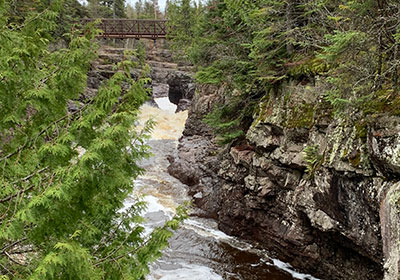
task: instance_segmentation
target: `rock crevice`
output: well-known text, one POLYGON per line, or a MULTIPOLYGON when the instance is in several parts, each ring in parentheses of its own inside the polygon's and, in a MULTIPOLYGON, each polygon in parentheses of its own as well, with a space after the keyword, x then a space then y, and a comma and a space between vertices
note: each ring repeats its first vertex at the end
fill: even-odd
POLYGON ((288 84, 285 89, 291 92, 290 96, 270 98, 261 102, 253 123, 246 134, 246 142, 224 147, 217 146, 212 130, 201 121, 216 102, 224 89, 207 85, 199 87, 193 99, 183 136, 180 140, 177 157, 171 158, 170 173, 188 184, 196 204, 208 215, 217 219, 220 229, 230 234, 257 241, 296 267, 323 279, 398 279, 399 252, 398 247, 399 214, 393 199, 398 192, 399 161, 400 137, 399 128, 400 118, 392 116, 382 116, 374 119, 373 124, 358 126, 345 121, 329 119, 328 115, 314 113, 324 111, 324 103, 314 96, 317 85, 308 92, 303 85, 288 84), (319 160, 312 168, 304 159, 305 147, 314 147, 319 160), (314 110, 312 114, 307 113, 310 108, 297 105, 296 110, 306 110, 301 114, 294 115, 293 104, 304 104, 298 100, 308 100, 314 110))

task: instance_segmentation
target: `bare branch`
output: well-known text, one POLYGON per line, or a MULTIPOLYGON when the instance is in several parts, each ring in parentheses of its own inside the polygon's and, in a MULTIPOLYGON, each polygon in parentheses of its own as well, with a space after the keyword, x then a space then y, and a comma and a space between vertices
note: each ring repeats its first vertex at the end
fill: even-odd
POLYGON ((23 266, 27 266, 24 264, 19 262, 12 258, 8 252, 4 251, 3 254, 5 254, 7 256, 9 260, 18 265, 23 266))
POLYGON ((2 253, 3 253, 7 250, 22 242, 26 240, 28 238, 24 237, 26 238, 23 238, 12 243, 6 246, 1 249, 2 253))

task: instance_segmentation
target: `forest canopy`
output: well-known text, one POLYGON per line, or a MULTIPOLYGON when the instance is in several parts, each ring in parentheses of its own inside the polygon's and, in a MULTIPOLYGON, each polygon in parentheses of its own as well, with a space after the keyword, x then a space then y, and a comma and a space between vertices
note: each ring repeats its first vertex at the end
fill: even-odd
POLYGON ((243 137, 261 100, 267 100, 269 96, 278 94, 286 83, 295 81, 312 86, 317 82, 325 89, 322 95, 326 114, 330 112, 333 118, 352 117, 354 121, 359 121, 371 114, 386 112, 399 115, 399 82, 400 2, 393 0, 286 0, 210 0, 205 5, 196 7, 195 2, 188 0, 177 0, 170 3, 168 12, 170 29, 168 34, 173 47, 183 58, 191 61, 197 68, 197 82, 205 84, 224 85, 227 89, 221 100, 225 100, 204 120, 214 128, 224 143, 243 137))

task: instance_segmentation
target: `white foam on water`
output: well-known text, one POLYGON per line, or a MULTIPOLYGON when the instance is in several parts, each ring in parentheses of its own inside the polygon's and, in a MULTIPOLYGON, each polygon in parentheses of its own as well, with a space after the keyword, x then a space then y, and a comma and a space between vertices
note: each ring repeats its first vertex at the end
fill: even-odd
POLYGON ((155 197, 150 195, 146 195, 143 200, 146 202, 147 206, 145 213, 157 212, 161 211, 165 213, 168 216, 172 216, 172 209, 171 209, 164 207, 160 202, 159 204, 159 199, 155 197))
POLYGON ((157 103, 157 104, 160 109, 166 111, 170 112, 175 113, 176 109, 177 109, 177 105, 174 104, 170 102, 168 97, 163 97, 161 98, 157 98, 153 100, 157 103))
POLYGON ((195 265, 185 265, 180 268, 174 268, 173 270, 157 269, 152 270, 152 274, 145 279, 149 280, 178 280, 176 279, 183 280, 223 280, 223 278, 208 267, 195 265))
MULTIPOLYGON (((204 225, 203 223, 190 219, 185 221, 183 226, 190 229, 194 230, 198 234, 206 237, 210 237, 227 243, 233 247, 242 251, 252 252, 260 256, 265 256, 269 253, 267 251, 254 248, 251 244, 244 241, 241 241, 218 230, 204 225)), ((263 262, 273 265, 281 270, 286 272, 290 274, 293 278, 303 280, 320 280, 308 274, 300 273, 294 270, 294 269, 291 265, 276 259, 267 259, 262 259, 263 262)), ((250 264, 250 266, 258 266, 261 264, 250 264)), ((176 279, 181 279, 179 278, 173 278, 176 279)))
MULTIPOLYGON (((171 103, 169 104, 171 105, 165 104, 165 106, 169 110, 164 110, 159 108, 153 107, 147 104, 142 105, 139 112, 139 123, 136 128, 140 131, 144 125, 147 120, 152 119, 156 122, 156 124, 151 134, 151 139, 157 140, 164 139, 176 140, 180 138, 182 134, 188 114, 187 110, 175 114, 175 109, 171 106, 177 106, 171 103)), ((164 100, 162 103, 170 102, 168 100, 164 100)), ((156 98, 156 103, 158 100, 156 98)))
POLYGON ((272 259, 274 266, 278 267, 278 268, 291 274, 294 278, 304 280, 320 280, 308 274, 299 273, 297 272, 288 264, 276 259, 272 259))
POLYGON ((147 207, 143 214, 141 215, 145 217, 146 220, 146 216, 152 213, 157 213, 156 216, 157 218, 154 220, 147 220, 141 225, 145 228, 144 229, 143 236, 149 236, 156 227, 163 226, 166 221, 171 219, 173 217, 173 213, 172 209, 167 208, 162 205, 159 201, 159 199, 155 197, 150 195, 146 195, 143 199, 146 203, 147 207))
POLYGON ((192 219, 188 219, 184 221, 183 227, 194 230, 196 233, 202 236, 208 237, 212 237, 216 239, 222 240, 226 240, 233 239, 233 237, 227 235, 221 231, 205 226, 201 223, 192 219))
POLYGON ((118 209, 118 213, 122 213, 125 212, 138 201, 138 198, 136 197, 128 196, 123 203, 123 207, 119 210, 118 209))

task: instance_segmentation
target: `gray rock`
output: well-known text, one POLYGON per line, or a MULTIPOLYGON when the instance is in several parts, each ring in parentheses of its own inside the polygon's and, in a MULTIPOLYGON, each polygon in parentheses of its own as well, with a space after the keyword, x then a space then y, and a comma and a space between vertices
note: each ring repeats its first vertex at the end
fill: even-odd
MULTIPOLYGON (((383 275, 382 262, 383 258, 380 217, 379 211, 383 186, 381 181, 374 177, 374 170, 368 157, 368 150, 372 148, 376 155, 372 161, 374 166, 384 161, 386 167, 395 175, 397 162, 389 156, 396 150, 388 150, 387 146, 396 147, 395 132, 384 134, 393 141, 379 141, 369 148, 361 139, 357 138, 354 128, 323 119, 308 129, 281 126, 282 117, 279 112, 283 113, 288 103, 277 95, 271 116, 261 117, 255 116, 256 121, 252 125, 246 135, 247 143, 225 147, 219 147, 213 144, 213 133, 202 120, 223 94, 224 88, 207 85, 199 86, 193 98, 183 136, 180 140, 177 157, 173 163, 184 171, 177 175, 184 181, 187 174, 194 173, 198 181, 189 187, 189 192, 195 195, 195 204, 218 221, 220 229, 228 233, 259 242, 266 248, 277 253, 282 260, 287 260, 294 266, 324 279, 351 279, 355 280, 382 279, 383 275), (303 149, 309 145, 318 145, 320 153, 323 159, 316 169, 312 181, 305 172, 307 165, 303 157, 303 149)), ((313 91, 313 96, 308 96, 306 87, 291 85, 293 104, 300 102, 318 102, 317 93, 313 91)))
POLYGON ((339 223, 331 218, 324 212, 319 209, 317 211, 313 211, 307 214, 308 218, 309 218, 312 225, 317 228, 324 232, 336 230, 339 224, 339 223))
POLYGON ((400 189, 400 183, 396 183, 396 184, 389 186, 388 190, 381 205, 380 211, 381 227, 381 231, 383 243, 384 265, 384 272, 385 270, 384 280, 400 279, 400 250, 399 246, 400 234, 400 209, 397 200, 399 199, 400 189))
POLYGON ((180 99, 177 106, 176 113, 183 111, 185 111, 189 109, 191 105, 191 100, 187 99, 180 99))
POLYGON ((153 82, 152 85, 152 97, 155 98, 167 97, 169 92, 169 85, 167 84, 161 84, 153 82))
POLYGON ((248 140, 256 146, 266 149, 268 151, 272 151, 278 147, 282 144, 283 132, 282 128, 272 124, 264 123, 260 123, 255 126, 250 128, 246 136, 248 140))
POLYGON ((400 178, 400 117, 393 117, 383 116, 375 121, 375 124, 368 135, 368 147, 374 167, 381 172, 382 176, 390 178, 400 178))

